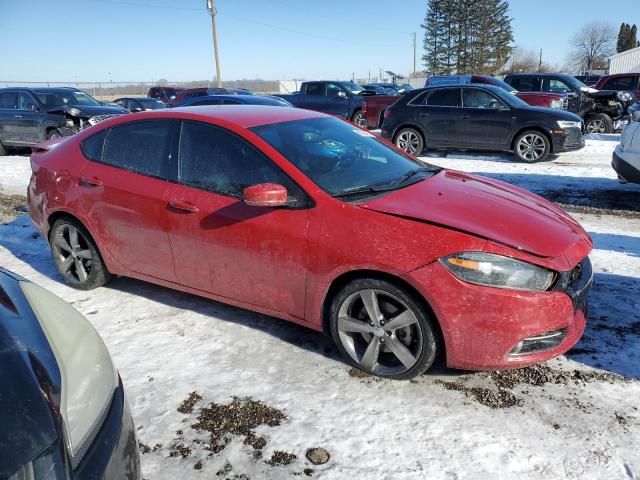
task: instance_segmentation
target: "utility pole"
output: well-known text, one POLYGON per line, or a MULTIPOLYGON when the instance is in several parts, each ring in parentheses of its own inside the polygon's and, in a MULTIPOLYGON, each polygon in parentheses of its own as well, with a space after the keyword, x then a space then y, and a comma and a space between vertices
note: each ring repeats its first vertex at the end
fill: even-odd
POLYGON ((538 72, 542 72, 542 55, 543 51, 544 50, 540 49, 539 64, 538 68, 538 72))
POLYGON ((417 34, 415 31, 413 34, 413 75, 415 78, 416 74, 416 50, 417 34))
POLYGON ((221 76, 218 49, 217 32, 215 18, 217 14, 215 7, 215 0, 206 0, 207 4, 207 8, 211 16, 212 23, 213 41, 216 72, 217 87, 222 87, 222 80, 221 76))

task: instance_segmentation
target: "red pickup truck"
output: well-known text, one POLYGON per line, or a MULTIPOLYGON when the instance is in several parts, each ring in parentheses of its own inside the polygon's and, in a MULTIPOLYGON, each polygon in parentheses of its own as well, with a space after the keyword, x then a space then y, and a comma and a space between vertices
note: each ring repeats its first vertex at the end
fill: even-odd
MULTIPOLYGON (((461 75, 457 76, 428 77, 425 87, 433 86, 477 83, 493 85, 515 94, 518 97, 530 105, 551 108, 562 109, 567 110, 568 98, 566 94, 543 92, 524 92, 518 91, 498 78, 482 75, 461 75)), ((380 128, 384 118, 384 113, 386 109, 398 100, 398 96, 377 95, 365 97, 362 110, 365 116, 369 128, 380 128)))

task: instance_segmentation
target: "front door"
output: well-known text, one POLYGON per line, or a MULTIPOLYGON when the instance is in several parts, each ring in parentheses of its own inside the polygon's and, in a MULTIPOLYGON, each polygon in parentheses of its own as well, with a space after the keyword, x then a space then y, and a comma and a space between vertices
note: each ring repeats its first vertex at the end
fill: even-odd
POLYGON ((465 87, 462 91, 462 106, 458 128, 461 145, 476 148, 502 149, 509 148, 510 137, 511 133, 512 115, 510 109, 500 100, 488 92, 479 88, 465 87))
POLYGON ((83 151, 90 161, 84 164, 76 179, 81 204, 93 232, 118 263, 135 272, 170 281, 176 281, 167 227, 167 196, 172 185, 168 180, 175 179, 174 147, 179 123, 169 120, 150 120, 121 125, 101 132, 83 141, 83 151))
POLYGON ((2 121, 0 127, 0 141, 10 144, 32 144, 40 142, 43 138, 42 118, 43 114, 39 112, 37 104, 30 94, 25 92, 13 91, 0 93, 0 117, 2 121))
POLYGON ((227 130, 204 123, 184 121, 180 137, 178 185, 171 190, 169 201, 169 233, 178 279, 181 284, 228 298, 303 318, 306 278, 308 210, 304 208, 272 208, 247 206, 242 199, 243 189, 252 185, 269 182, 285 185, 293 202, 303 199, 304 194, 272 161, 242 138, 227 130))

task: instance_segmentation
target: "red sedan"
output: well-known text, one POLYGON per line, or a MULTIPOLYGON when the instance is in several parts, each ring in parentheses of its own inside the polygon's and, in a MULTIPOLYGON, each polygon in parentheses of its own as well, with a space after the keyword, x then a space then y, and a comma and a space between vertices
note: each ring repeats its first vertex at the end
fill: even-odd
POLYGON ((442 169, 416 160, 377 137, 342 120, 308 110, 249 106, 160 110, 112 118, 56 144, 44 144, 32 154, 33 173, 28 191, 30 216, 50 244, 54 262, 67 284, 84 290, 100 287, 114 274, 133 277, 289 320, 331 335, 349 363, 376 375, 399 379, 411 378, 428 369, 440 354, 450 367, 470 369, 503 369, 533 364, 563 354, 579 340, 585 327, 586 297, 591 285, 591 238, 568 214, 542 198, 502 182, 442 169))

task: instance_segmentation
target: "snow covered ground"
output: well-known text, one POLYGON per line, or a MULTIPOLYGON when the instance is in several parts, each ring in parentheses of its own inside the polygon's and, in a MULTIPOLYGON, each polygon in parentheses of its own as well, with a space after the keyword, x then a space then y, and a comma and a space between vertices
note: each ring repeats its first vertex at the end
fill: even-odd
MULTIPOLYGON (((0 228, 0 264, 42 285, 75 305, 96 327, 105 340, 124 381, 141 442, 151 449, 141 457, 145 479, 237 478, 278 479, 310 476, 321 479, 544 479, 567 478, 594 479, 640 479, 640 186, 618 184, 610 167, 611 153, 619 137, 591 139, 583 151, 561 155, 549 163, 526 165, 513 162, 508 155, 430 152, 427 161, 451 168, 490 175, 547 195, 560 195, 564 203, 594 200, 623 206, 614 214, 574 213, 594 239, 596 248, 592 256, 595 273, 587 332, 574 351, 539 368, 503 374, 481 374, 438 369, 410 382, 394 382, 356 376, 342 361, 329 338, 279 320, 130 279, 117 278, 107 286, 91 292, 74 291, 61 283, 45 244, 24 215, 0 228), (228 404, 235 397, 257 400, 282 411, 288 417, 278 426, 259 425, 254 433, 267 439, 261 457, 237 435, 217 454, 202 448, 206 436, 192 427, 201 408, 211 403, 228 404), (323 447, 332 455, 328 463, 315 467, 304 456, 310 447, 323 447), (293 453, 298 458, 288 465, 271 466, 265 462, 277 450, 293 453), (192 390, 203 396, 189 415, 175 410, 192 390)), ((1 157, 0 162, 0 193, 24 192, 28 178, 27 157, 1 157)))

